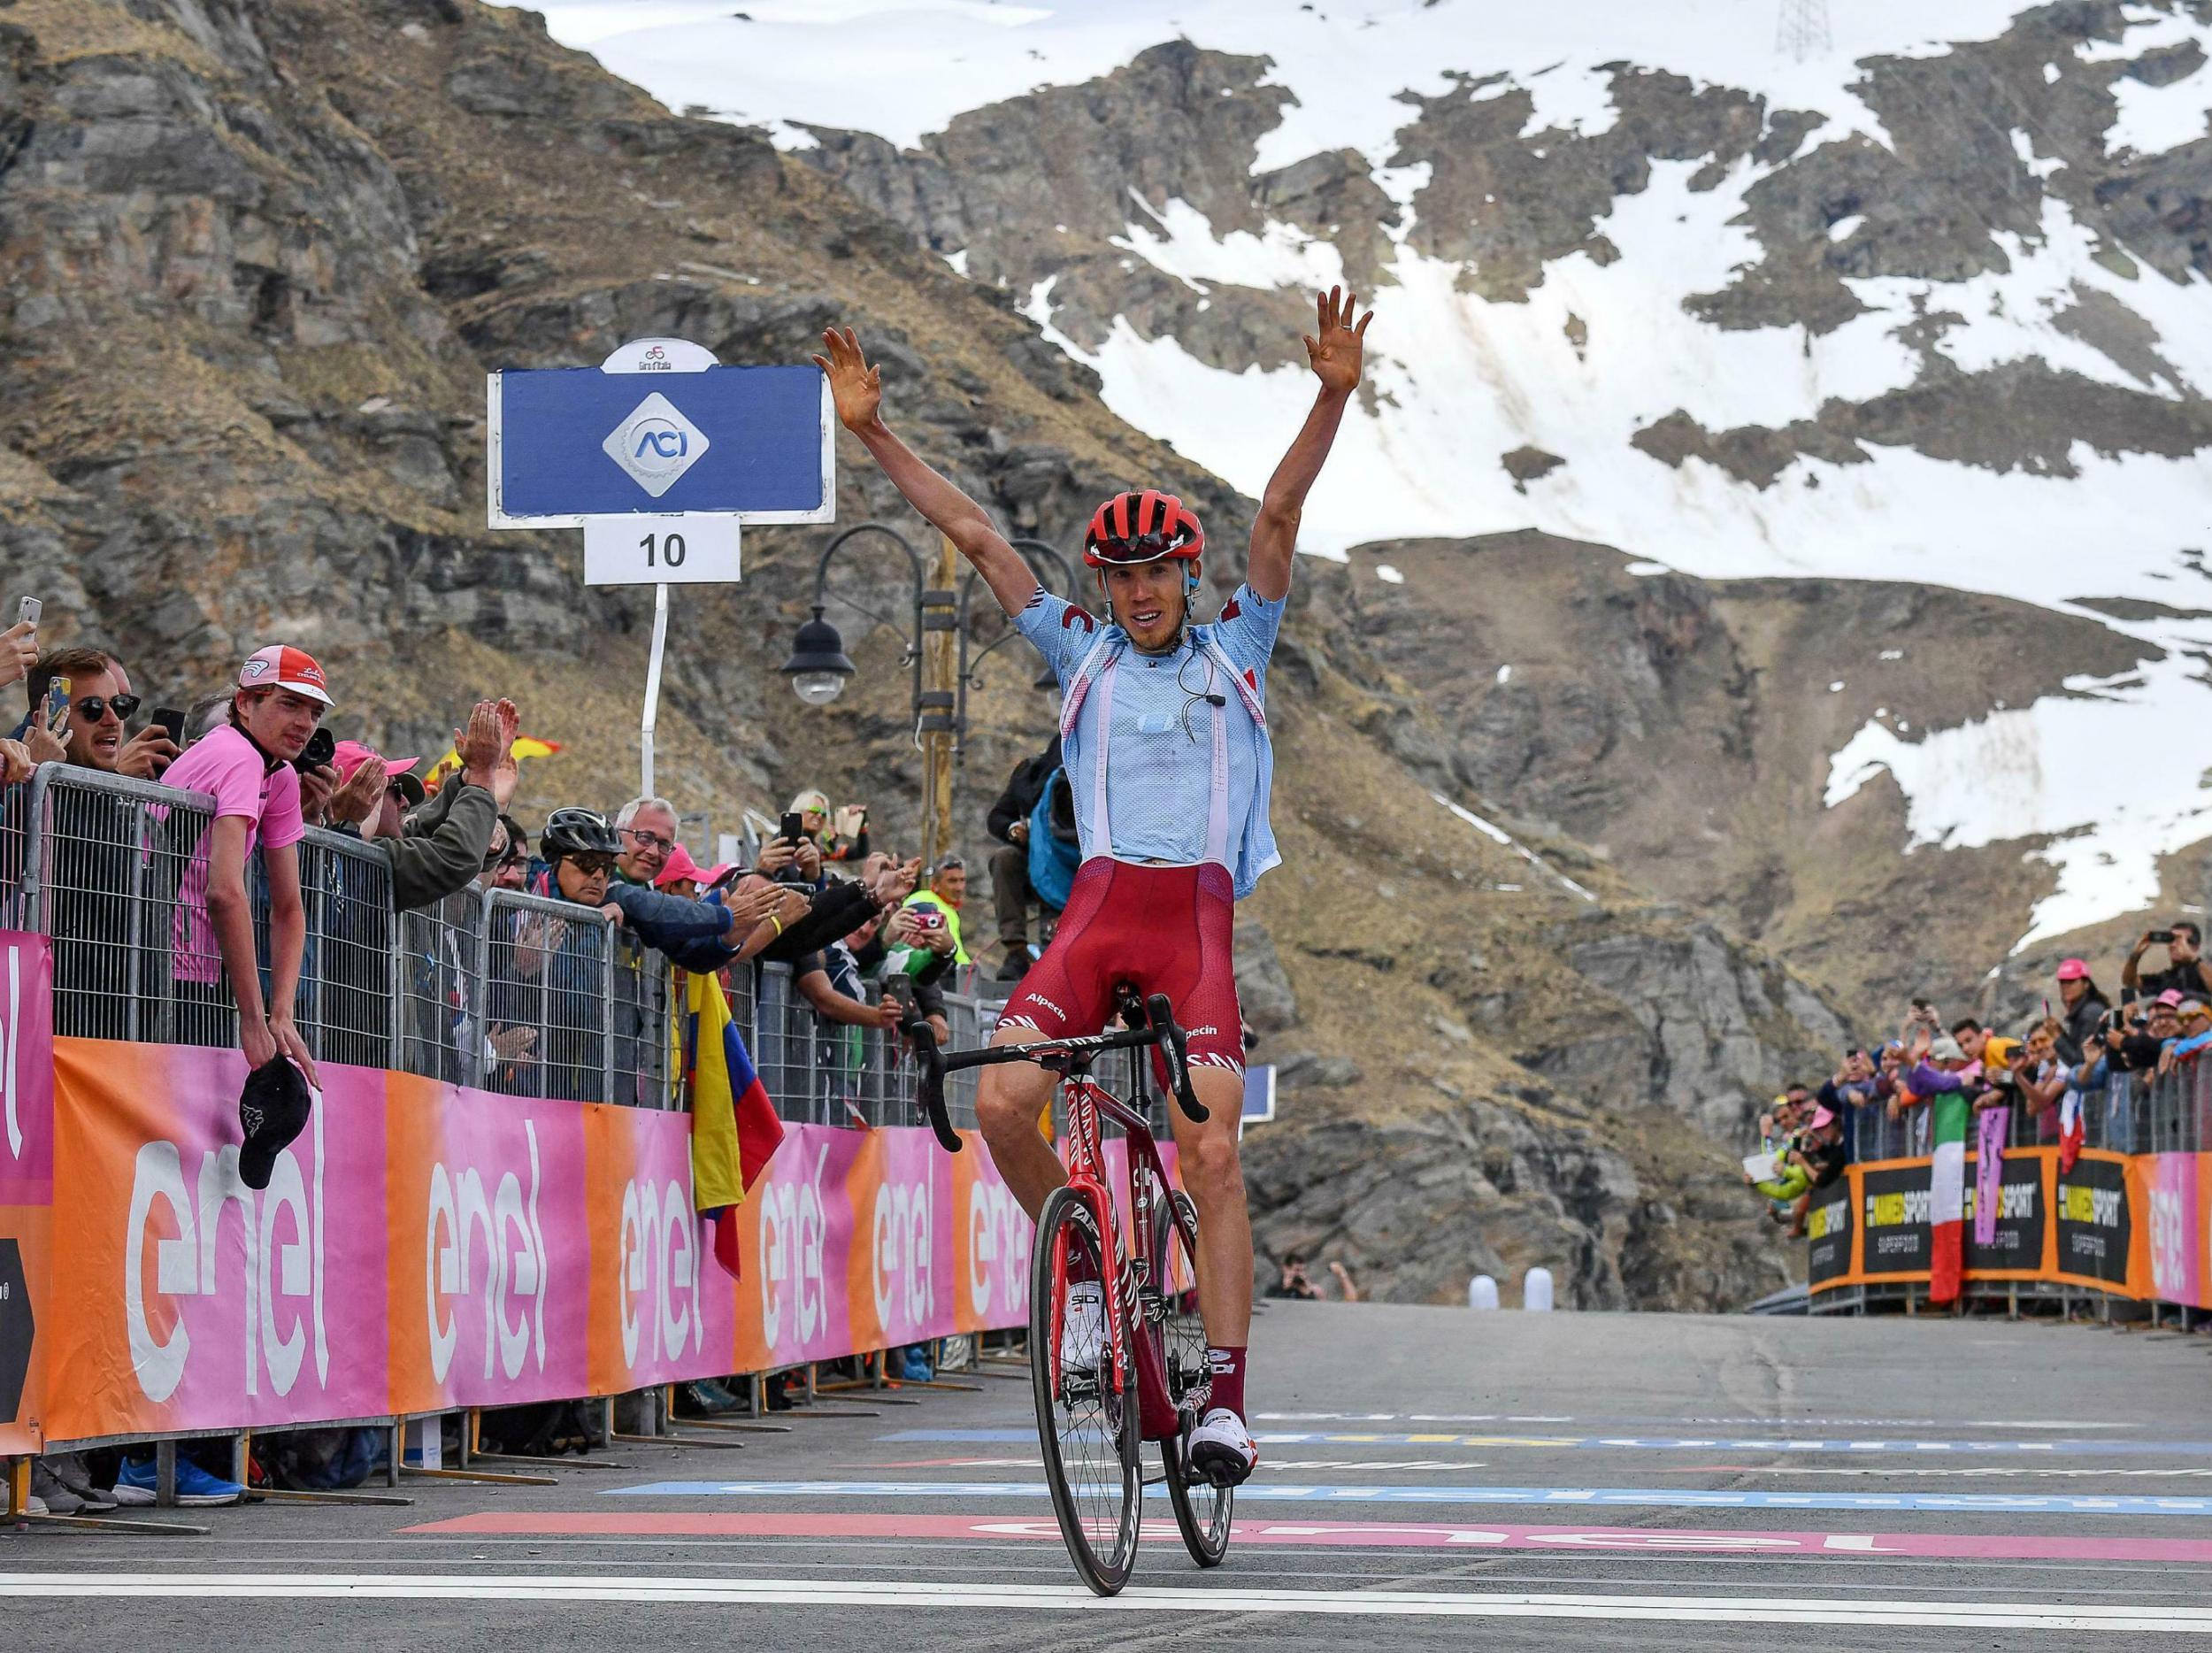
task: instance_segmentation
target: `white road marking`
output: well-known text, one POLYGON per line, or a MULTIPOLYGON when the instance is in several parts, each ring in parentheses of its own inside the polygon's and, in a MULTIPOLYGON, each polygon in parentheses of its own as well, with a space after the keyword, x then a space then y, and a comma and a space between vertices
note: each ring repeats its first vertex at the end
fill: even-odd
POLYGON ((1856 1601, 1757 1596, 1636 1595, 1600 1594, 1133 1588, 1113 1598, 1097 1598, 1078 1585, 962 1584, 910 1580, 748 1580, 546 1575, 454 1576, 420 1573, 80 1573, 0 1574, 0 1597, 80 1599, 360 1600, 516 1601, 680 1605, 991 1609, 1240 1614, 1540 1618, 1913 1627, 2212 1634, 2212 1609, 2005 1602, 1856 1601))

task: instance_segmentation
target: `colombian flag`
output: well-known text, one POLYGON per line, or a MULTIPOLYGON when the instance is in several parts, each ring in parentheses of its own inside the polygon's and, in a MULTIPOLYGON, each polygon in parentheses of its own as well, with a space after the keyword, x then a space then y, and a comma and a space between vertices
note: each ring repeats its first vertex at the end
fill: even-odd
POLYGON ((692 1120, 691 1146, 695 1210, 711 1224, 713 1255, 733 1280, 741 1273, 736 1211, 781 1142, 784 1129, 733 1021, 719 980, 711 973, 687 975, 683 1068, 692 1120))

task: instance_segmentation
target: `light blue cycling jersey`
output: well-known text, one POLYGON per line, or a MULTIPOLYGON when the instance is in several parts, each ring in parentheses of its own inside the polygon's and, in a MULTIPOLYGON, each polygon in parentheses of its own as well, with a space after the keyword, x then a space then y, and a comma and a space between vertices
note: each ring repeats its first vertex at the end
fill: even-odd
POLYGON ((1266 816, 1272 754, 1263 719, 1254 714, 1263 702, 1266 670, 1286 604, 1263 601, 1245 584, 1233 594, 1214 623, 1191 627, 1173 654, 1154 657, 1136 651, 1124 630, 1041 589, 1015 622, 1045 657, 1073 706, 1073 723, 1064 727, 1063 750, 1085 859, 1103 854, 1128 862, 1189 865, 1214 858, 1231 869, 1237 899, 1248 896, 1262 873, 1279 860, 1266 816), (1101 739, 1100 707, 1110 700, 1110 722, 1101 739), (1213 805, 1219 780, 1226 830, 1213 805), (1102 807, 1110 842, 1101 842, 1097 821, 1102 807), (1102 788, 1097 770, 1102 747, 1108 755, 1102 788), (1217 751, 1226 758, 1217 777, 1217 751))

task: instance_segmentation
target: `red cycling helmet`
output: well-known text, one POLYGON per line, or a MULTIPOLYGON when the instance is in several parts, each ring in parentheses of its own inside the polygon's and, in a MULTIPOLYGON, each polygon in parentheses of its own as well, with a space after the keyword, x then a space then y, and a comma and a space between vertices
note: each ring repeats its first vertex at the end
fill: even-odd
POLYGON ((1177 497, 1152 489, 1119 494, 1099 507, 1084 537, 1084 561, 1094 568, 1144 565, 1163 559, 1196 560, 1204 550, 1204 534, 1198 518, 1177 497))

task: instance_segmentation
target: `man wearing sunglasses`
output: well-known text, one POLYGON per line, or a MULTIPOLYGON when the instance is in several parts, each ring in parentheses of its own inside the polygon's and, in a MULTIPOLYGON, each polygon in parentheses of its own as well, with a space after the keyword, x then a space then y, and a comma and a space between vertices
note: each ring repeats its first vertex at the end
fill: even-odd
POLYGON ((150 727, 132 737, 125 727, 142 704, 121 663, 100 650, 79 646, 51 651, 37 659, 25 682, 31 712, 20 733, 36 762, 58 761, 141 780, 159 780, 179 750, 161 729, 150 727), (66 678, 70 684, 70 707, 50 729, 43 705, 48 689, 56 678, 66 678))

